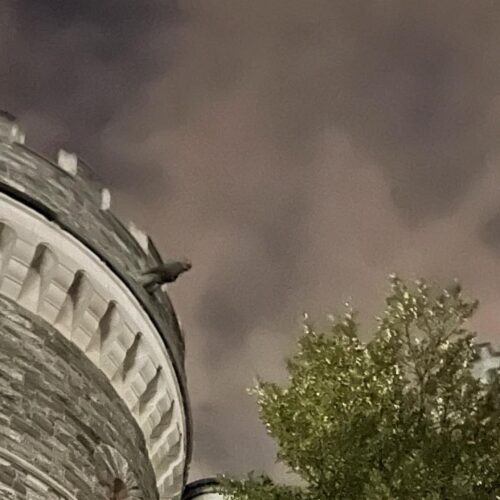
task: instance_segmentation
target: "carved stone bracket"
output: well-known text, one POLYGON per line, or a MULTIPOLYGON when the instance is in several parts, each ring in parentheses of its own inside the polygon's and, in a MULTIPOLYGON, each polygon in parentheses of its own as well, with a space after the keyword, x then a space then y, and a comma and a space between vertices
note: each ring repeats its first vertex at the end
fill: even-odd
MULTIPOLYGON (((78 346, 97 367, 105 374, 136 420, 143 433, 149 455, 156 477, 160 498, 169 499, 180 498, 186 459, 186 419, 180 388, 170 356, 156 328, 135 297, 119 278, 93 253, 65 231, 33 210, 5 195, 0 193, 0 293, 10 298, 55 326, 64 336, 78 346)), ((112 452, 109 465, 123 471, 126 465, 112 452)), ((118 479, 133 493, 129 477, 121 475, 118 479)), ((106 452, 104 447, 101 451, 105 457, 106 452)))

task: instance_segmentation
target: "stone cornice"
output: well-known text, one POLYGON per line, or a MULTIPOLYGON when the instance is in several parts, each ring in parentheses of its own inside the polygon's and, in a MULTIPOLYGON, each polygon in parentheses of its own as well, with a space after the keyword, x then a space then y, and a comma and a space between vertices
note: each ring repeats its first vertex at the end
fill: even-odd
MULTIPOLYGON (((135 276, 162 262, 148 235, 130 223, 128 228, 117 219, 110 210, 111 198, 109 191, 98 184, 90 174, 88 167, 74 154, 63 152, 59 154, 57 160, 52 160, 31 149, 27 145, 8 140, 8 136, 1 127, 6 122, 0 117, 0 191, 6 192, 55 222, 66 231, 82 242, 107 263, 137 296, 169 346, 182 375, 183 369, 184 346, 174 310, 167 294, 163 290, 150 295, 137 282, 135 276)), ((11 127, 17 126, 14 122, 11 127)))
POLYGON ((143 433, 162 499, 180 498, 184 480, 188 450, 189 430, 187 420, 186 402, 170 354, 153 322, 135 296, 120 278, 96 255, 78 240, 34 210, 0 192, 0 292, 50 323, 81 349, 94 364, 105 374, 136 420, 143 433))

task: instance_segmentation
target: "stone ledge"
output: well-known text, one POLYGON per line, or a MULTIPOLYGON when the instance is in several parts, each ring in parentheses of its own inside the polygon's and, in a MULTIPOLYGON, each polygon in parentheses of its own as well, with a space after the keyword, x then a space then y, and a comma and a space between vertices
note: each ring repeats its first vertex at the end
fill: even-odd
MULTIPOLYGON (((81 241, 113 269, 141 301, 172 351, 181 375, 183 370, 184 344, 178 328, 176 314, 165 291, 159 291, 152 295, 148 294, 137 282, 135 277, 145 270, 161 263, 161 258, 147 235, 138 240, 111 212, 111 193, 96 182, 83 162, 71 154, 62 155, 60 159, 66 170, 58 165, 57 160, 44 157, 27 146, 8 139, 0 131, 0 189, 53 220, 65 230, 81 241), (74 176, 72 173, 76 165, 79 167, 74 176)), ((0 117, 0 128, 6 121, 0 117)))
POLYGON ((0 293, 15 301, 19 301, 24 307, 52 324, 68 339, 78 346, 96 366, 104 372, 142 429, 156 476, 158 489, 162 499, 179 498, 182 490, 186 466, 188 443, 187 419, 184 399, 173 364, 159 333, 135 297, 107 266, 84 246, 55 224, 48 221, 36 212, 0 193, 0 293))

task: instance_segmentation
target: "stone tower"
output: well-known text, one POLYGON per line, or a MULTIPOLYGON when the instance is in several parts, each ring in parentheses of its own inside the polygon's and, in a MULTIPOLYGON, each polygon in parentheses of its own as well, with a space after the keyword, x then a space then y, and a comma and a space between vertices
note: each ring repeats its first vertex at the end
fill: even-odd
POLYGON ((0 499, 64 499, 71 500, 180 499, 186 482, 191 446, 190 420, 184 373, 184 344, 179 324, 167 294, 160 288, 148 291, 139 278, 162 261, 150 238, 134 226, 125 227, 110 213, 110 192, 97 184, 86 165, 73 154, 61 151, 56 159, 45 158, 24 144, 24 136, 11 114, 1 112, 0 117, 0 499))
POLYGON ((193 482, 186 487, 184 493, 183 500, 224 500, 221 494, 217 492, 218 481, 214 479, 204 479, 193 482))

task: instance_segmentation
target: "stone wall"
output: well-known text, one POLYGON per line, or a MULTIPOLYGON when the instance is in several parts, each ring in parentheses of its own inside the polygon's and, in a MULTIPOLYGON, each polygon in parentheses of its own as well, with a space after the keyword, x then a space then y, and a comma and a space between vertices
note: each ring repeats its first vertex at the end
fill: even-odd
POLYGON ((109 500, 113 498, 112 489, 127 485, 130 495, 116 498, 142 498, 146 500, 158 499, 154 474, 150 463, 142 434, 134 419, 103 373, 88 360, 84 353, 43 320, 25 310, 13 302, 0 296, 0 496, 2 500, 62 498, 84 500, 109 500))
MULTIPOLYGON (((96 182, 88 166, 73 154, 61 151, 53 158, 44 157, 24 144, 24 136, 11 115, 0 112, 0 196, 4 206, 0 207, 0 294, 13 300, 50 324, 55 326, 64 340, 81 349, 80 354, 94 365, 95 373, 106 376, 111 393, 119 396, 141 430, 156 478, 156 486, 162 499, 179 498, 186 479, 191 453, 190 414, 184 374, 184 341, 174 309, 164 289, 148 294, 137 278, 145 271, 163 261, 149 237, 132 223, 126 227, 111 213, 111 199, 109 191, 96 182)), ((15 476, 29 475, 30 462, 5 449, 0 461, 5 469, 24 470, 15 476)), ((121 452, 106 448, 102 441, 101 456, 111 453, 113 463, 125 466, 121 452)), ((69 386, 54 388, 60 403, 65 401, 74 389, 71 381, 69 386)), ((47 434, 31 437, 45 446, 47 434)), ((64 488, 58 477, 50 488, 64 488)), ((45 381, 44 392, 51 392, 51 381, 45 381)), ((103 427, 109 414, 102 410, 101 415, 103 427)), ((65 352, 59 352, 62 364, 66 363, 65 352)), ((84 398, 77 402, 85 408, 86 402, 84 398)), ((74 498, 66 492, 62 497, 74 498)))
POLYGON ((56 160, 52 161, 33 151, 23 144, 5 141, 0 137, 0 190, 29 206, 57 224, 81 241, 109 265, 136 295, 155 323, 179 368, 179 375, 183 378, 184 345, 176 315, 167 294, 161 290, 150 296, 134 278, 146 269, 158 264, 158 254, 152 242, 144 235, 143 248, 136 237, 113 215, 107 204, 103 206, 102 198, 105 191, 89 176, 88 167, 79 163, 76 173, 72 175, 58 165, 56 160))

